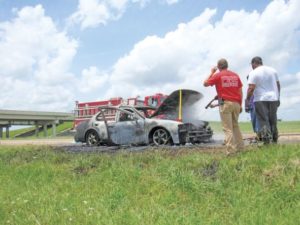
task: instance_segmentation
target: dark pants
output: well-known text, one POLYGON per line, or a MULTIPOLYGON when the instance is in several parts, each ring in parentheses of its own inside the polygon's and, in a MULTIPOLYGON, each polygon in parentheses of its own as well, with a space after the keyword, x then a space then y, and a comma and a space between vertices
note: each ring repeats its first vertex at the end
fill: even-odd
POLYGON ((264 142, 266 143, 270 143, 270 141, 277 142, 278 138, 277 121, 277 110, 279 103, 279 101, 259 101, 254 103, 255 105, 256 118, 258 121, 260 129, 259 130, 259 134, 264 142))

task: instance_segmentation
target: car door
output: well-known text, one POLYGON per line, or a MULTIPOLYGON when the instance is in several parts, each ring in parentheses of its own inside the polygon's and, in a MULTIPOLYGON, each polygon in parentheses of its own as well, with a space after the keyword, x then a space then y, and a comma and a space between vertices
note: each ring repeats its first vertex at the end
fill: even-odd
POLYGON ((118 110, 117 113, 117 119, 115 123, 112 123, 108 124, 108 129, 110 136, 111 141, 115 144, 121 145, 134 144, 142 144, 146 142, 145 131, 145 123, 144 119, 140 117, 136 114, 134 112, 130 112, 125 110, 118 110))
POLYGON ((111 121, 105 121, 105 117, 104 112, 106 111, 100 111, 96 116, 94 120, 92 120, 92 124, 91 125, 97 132, 102 143, 103 142, 107 142, 109 138, 107 131, 106 124, 110 122, 111 121))

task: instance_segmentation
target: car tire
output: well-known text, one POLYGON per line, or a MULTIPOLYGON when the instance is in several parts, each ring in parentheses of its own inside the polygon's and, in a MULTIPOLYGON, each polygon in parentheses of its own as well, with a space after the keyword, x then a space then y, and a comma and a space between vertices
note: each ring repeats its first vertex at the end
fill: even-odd
POLYGON ((165 145, 170 144, 171 140, 171 137, 169 133, 166 129, 160 128, 159 128, 155 130, 154 131, 151 136, 151 142, 156 145, 165 145))
POLYGON ((98 146, 100 143, 100 139, 96 131, 92 130, 88 132, 86 136, 86 144, 89 146, 98 146))

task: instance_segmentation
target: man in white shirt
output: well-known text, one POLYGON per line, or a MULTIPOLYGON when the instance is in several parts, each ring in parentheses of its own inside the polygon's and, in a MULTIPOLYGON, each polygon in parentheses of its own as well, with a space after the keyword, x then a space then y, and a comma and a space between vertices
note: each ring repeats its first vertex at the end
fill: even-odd
POLYGON ((245 104, 249 104, 249 101, 252 95, 254 95, 254 101, 256 114, 260 127, 259 134, 265 144, 272 142, 277 143, 278 138, 277 121, 277 109, 280 103, 279 101, 280 91, 280 84, 276 70, 268 66, 264 66, 261 57, 257 56, 252 59, 251 63, 253 70, 249 74, 247 95, 246 99, 245 104))

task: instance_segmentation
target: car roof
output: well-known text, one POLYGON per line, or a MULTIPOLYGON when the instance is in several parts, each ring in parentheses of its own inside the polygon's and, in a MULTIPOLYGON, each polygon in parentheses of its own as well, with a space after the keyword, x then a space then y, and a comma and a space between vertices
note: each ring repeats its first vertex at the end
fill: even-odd
POLYGON ((101 109, 109 109, 118 110, 128 113, 132 114, 134 112, 141 116, 141 117, 145 118, 141 113, 137 111, 137 110, 134 106, 126 105, 120 105, 116 106, 100 106, 98 107, 99 111, 101 109), (129 112, 128 110, 125 109, 132 109, 133 112, 129 112))

